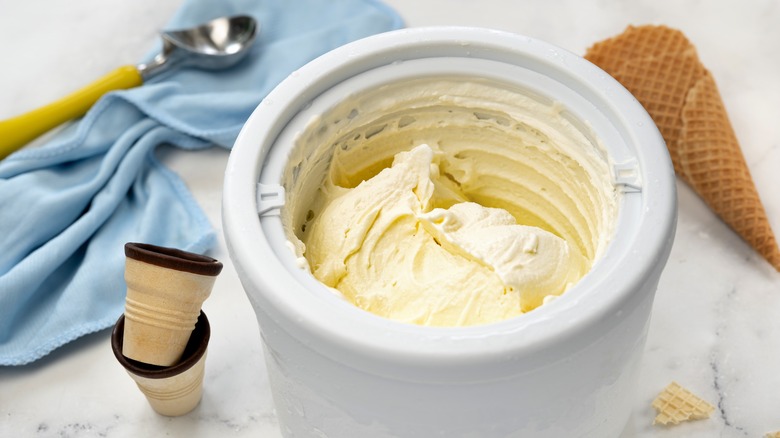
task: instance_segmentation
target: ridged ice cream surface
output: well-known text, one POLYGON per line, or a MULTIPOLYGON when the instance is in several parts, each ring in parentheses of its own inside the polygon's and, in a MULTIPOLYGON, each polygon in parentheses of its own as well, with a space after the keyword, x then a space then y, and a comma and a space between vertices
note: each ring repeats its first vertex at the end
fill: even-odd
POLYGON ((424 81, 377 91, 363 101, 312 121, 313 128, 300 136, 300 158, 293 157, 286 183, 289 195, 285 219, 296 255, 318 280, 361 309, 398 321, 429 326, 470 326, 506 320, 526 313, 563 294, 586 274, 608 244, 615 221, 617 200, 608 160, 600 146, 570 123, 560 107, 477 82, 439 81, 434 84, 424 81))
POLYGON ((313 224, 307 242, 307 256, 315 276, 328 286, 336 288, 359 307, 380 315, 423 325, 470 325, 506 319, 539 306, 546 295, 559 295, 587 271, 587 262, 577 250, 572 250, 563 239, 537 227, 518 225, 514 217, 505 210, 485 207, 473 202, 459 202, 458 195, 443 184, 431 147, 420 145, 408 152, 399 153, 391 166, 374 177, 336 196, 313 224), (431 208, 435 203, 455 203, 448 208, 431 208))

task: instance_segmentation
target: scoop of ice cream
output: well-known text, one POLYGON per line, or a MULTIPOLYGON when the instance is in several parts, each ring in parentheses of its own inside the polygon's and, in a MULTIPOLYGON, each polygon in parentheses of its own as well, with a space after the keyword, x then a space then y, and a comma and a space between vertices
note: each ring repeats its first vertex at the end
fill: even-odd
POLYGON ((421 224, 434 240, 448 250, 485 267, 495 273, 510 290, 518 296, 521 309, 525 312, 540 306, 546 296, 560 294, 581 278, 587 270, 588 263, 578 251, 571 250, 567 242, 551 233, 536 227, 518 225, 514 217, 503 209, 484 207, 471 201, 454 205, 448 209, 436 209, 420 216, 421 224))
POLYGON ((397 154, 391 166, 353 188, 333 187, 330 201, 313 221, 307 234, 305 255, 316 278, 325 284, 336 289, 357 306, 384 317, 424 325, 452 326, 482 324, 510 318, 541 305, 546 296, 561 294, 587 271, 588 263, 578 250, 556 235, 536 227, 518 225, 514 217, 505 210, 485 207, 468 201, 453 182, 440 174, 437 153, 427 145, 420 145, 410 151, 397 154))

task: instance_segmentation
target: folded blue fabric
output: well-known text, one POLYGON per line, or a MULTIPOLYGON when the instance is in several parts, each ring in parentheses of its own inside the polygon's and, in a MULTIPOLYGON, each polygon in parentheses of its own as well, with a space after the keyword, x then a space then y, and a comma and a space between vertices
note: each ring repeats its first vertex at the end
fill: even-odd
POLYGON ((43 147, 18 152, 0 162, 0 365, 20 365, 34 361, 58 347, 81 336, 111 326, 123 311, 126 286, 124 282, 124 242, 137 241, 202 253, 216 242, 212 227, 179 178, 157 161, 153 150, 164 143, 184 149, 198 149, 215 145, 230 148, 242 125, 259 102, 282 79, 313 58, 344 43, 376 33, 396 29, 404 24, 395 12, 374 0, 194 0, 186 2, 168 26, 172 29, 192 26, 219 16, 245 14, 256 17, 262 29, 248 57, 236 66, 217 73, 188 68, 175 70, 134 89, 111 93, 103 97, 78 124, 72 126, 43 147))

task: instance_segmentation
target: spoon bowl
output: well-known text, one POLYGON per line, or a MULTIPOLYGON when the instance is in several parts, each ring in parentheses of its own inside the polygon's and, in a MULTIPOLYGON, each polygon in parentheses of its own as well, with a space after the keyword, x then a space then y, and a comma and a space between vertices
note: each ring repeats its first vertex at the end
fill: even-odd
POLYGON ((195 27, 187 29, 168 31, 161 34, 163 45, 162 50, 150 63, 139 65, 138 69, 144 80, 161 73, 173 66, 190 66, 209 70, 226 68, 235 64, 245 57, 254 41, 258 30, 257 23, 252 17, 241 15, 229 17, 221 17, 195 27))

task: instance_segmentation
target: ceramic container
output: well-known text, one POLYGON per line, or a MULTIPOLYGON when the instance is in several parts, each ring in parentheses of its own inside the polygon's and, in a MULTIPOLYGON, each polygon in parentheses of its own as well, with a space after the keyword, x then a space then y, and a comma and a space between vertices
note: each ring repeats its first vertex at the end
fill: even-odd
POLYGON ((676 220, 676 199, 674 175, 665 145, 652 120, 640 105, 617 81, 580 57, 534 38, 484 29, 444 27, 407 29, 375 36, 338 48, 296 71, 263 100, 244 127, 232 151, 226 172, 223 202, 224 231, 231 257, 260 324, 276 410, 283 436, 394 437, 612 437, 620 435, 629 417, 655 289, 672 245, 676 220), (287 195, 283 180, 298 135, 306 125, 356 93, 410 78, 439 75, 487 78, 523 89, 536 97, 560 103, 570 119, 601 140, 613 164, 614 187, 621 192, 616 227, 609 246, 590 272, 562 297, 520 317, 482 326, 451 328, 420 327, 384 319, 361 310, 334 295, 302 268, 289 247, 280 215, 287 195))

